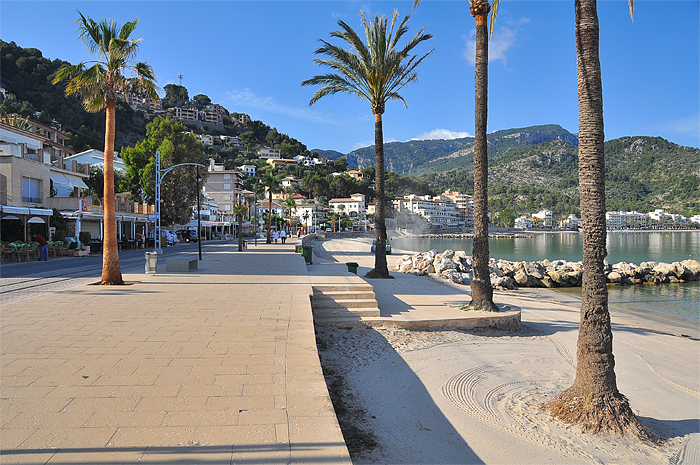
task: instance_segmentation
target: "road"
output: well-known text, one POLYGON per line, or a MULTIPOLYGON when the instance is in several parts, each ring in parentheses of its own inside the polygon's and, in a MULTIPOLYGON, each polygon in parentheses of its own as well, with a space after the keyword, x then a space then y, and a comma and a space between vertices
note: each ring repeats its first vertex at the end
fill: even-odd
MULTIPOLYGON (((13 302, 30 298, 47 293, 93 282, 100 281, 102 266, 102 255, 94 255, 93 256, 76 258, 72 257, 51 258, 46 262, 8 262, 0 266, 0 306, 13 302)), ((122 272, 132 273, 137 272, 144 272, 145 264, 144 253, 150 250, 120 251, 120 264, 122 272)), ((197 251, 197 243, 180 243, 164 249, 164 255, 172 257, 180 253, 197 251)), ((204 251, 207 245, 220 242, 219 241, 210 241, 202 243, 204 251)))

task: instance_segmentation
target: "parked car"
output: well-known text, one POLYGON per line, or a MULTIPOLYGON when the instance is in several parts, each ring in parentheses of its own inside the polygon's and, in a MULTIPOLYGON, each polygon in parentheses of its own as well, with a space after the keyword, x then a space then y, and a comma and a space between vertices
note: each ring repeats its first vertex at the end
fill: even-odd
POLYGON ((163 230, 166 236, 167 240, 167 245, 173 245, 177 242, 178 242, 177 236, 173 231, 169 230, 163 230))
POLYGON ((186 230, 180 230, 176 231, 176 234, 181 242, 194 242, 196 243, 198 239, 197 236, 196 231, 190 230, 184 229, 186 230))
MULTIPOLYGON (((391 255, 391 243, 389 238, 387 238, 386 243, 386 253, 387 255, 391 255)), ((376 252, 376 239, 372 241, 371 252, 374 253, 376 252)))

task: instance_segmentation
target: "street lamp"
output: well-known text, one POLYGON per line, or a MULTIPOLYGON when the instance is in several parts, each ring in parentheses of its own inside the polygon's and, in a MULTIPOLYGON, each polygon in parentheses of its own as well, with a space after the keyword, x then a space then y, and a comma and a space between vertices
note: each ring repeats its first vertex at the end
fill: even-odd
POLYGON ((202 261, 201 238, 200 234, 201 230, 200 195, 200 189, 199 184, 202 179, 199 172, 199 164, 196 169, 196 178, 197 200, 197 222, 198 246, 199 260, 202 261))
MULTIPOLYGON (((189 165, 193 166, 197 166, 197 175, 198 203, 199 201, 199 180, 203 179, 199 175, 199 166, 204 167, 204 165, 193 163, 183 163, 172 166, 161 172, 160 163, 160 151, 156 151, 156 197, 155 201, 156 223, 155 239, 154 242, 157 254, 162 254, 161 241, 161 186, 162 180, 166 174, 176 167, 189 165)), ((201 259, 201 244, 198 231, 198 242, 200 242, 200 261, 201 259)), ((199 219, 199 212, 198 214, 198 221, 199 219)))

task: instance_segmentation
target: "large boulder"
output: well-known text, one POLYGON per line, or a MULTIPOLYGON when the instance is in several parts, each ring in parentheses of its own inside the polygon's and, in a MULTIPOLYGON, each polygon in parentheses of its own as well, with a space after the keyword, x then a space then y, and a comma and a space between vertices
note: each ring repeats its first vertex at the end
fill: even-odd
POLYGON ((623 276, 619 273, 615 271, 611 271, 607 276, 607 281, 608 283, 619 284, 623 281, 623 276))
POLYGON ((433 264, 437 273, 442 273, 445 271, 453 271, 457 270, 458 266, 451 258, 447 258, 443 256, 441 260, 440 259, 436 265, 435 261, 433 264))
POLYGON ((684 268, 685 272, 682 278, 687 281, 696 281, 700 280, 700 263, 696 260, 688 259, 681 262, 681 264, 684 268))

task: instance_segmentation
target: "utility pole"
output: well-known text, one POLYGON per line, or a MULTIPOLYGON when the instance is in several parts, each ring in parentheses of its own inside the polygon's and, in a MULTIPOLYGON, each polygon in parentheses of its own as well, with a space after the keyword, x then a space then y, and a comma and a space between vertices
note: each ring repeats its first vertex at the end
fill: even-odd
POLYGON ((184 77, 183 73, 178 75, 179 81, 179 85, 182 86, 182 80, 184 77))

